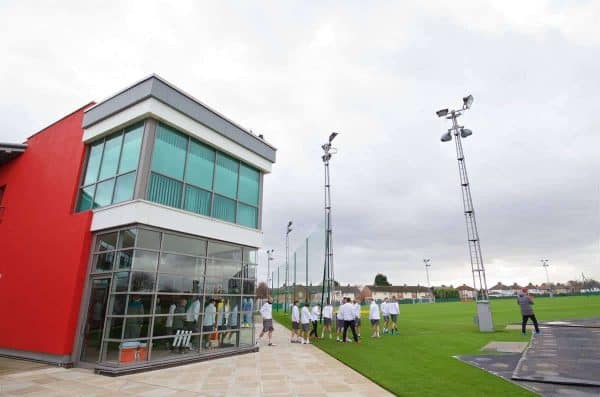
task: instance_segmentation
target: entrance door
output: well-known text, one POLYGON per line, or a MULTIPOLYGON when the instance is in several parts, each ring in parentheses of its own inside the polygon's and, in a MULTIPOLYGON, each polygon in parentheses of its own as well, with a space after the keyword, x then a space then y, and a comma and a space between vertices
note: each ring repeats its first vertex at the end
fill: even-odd
POLYGON ((110 276, 103 278, 95 278, 91 280, 90 298, 83 335, 81 354, 81 361, 91 362, 95 362, 99 361, 100 355, 103 332, 105 321, 105 317, 110 287, 110 276))

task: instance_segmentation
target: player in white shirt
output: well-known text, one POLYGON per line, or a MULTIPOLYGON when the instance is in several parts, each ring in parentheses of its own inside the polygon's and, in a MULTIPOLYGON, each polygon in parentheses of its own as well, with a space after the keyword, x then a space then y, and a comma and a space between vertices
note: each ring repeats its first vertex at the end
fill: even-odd
POLYGON ((312 307, 311 314, 311 318, 312 328, 310 334, 311 336, 314 335, 315 339, 318 339, 318 329, 317 331, 319 316, 320 318, 320 309, 319 305, 315 305, 312 307))
POLYGON ((379 307, 375 301, 373 300, 370 305, 369 312, 369 318, 371 323, 372 331, 372 336, 370 337, 375 337, 379 338, 380 337, 379 328, 380 314, 379 307))
POLYGON ((359 339, 361 335, 360 331, 361 321, 361 307, 359 303, 355 300, 353 300, 353 306, 355 317, 355 328, 359 339))
POLYGON ((388 304, 388 309, 390 316, 391 322, 391 326, 390 333, 393 335, 399 335, 399 333, 397 329, 397 320, 399 312, 399 305, 395 298, 396 297, 392 297, 392 301, 388 304))
POLYGON ((292 325, 291 338, 290 343, 301 343, 300 330, 299 332, 300 326, 300 311, 298 307, 298 302, 299 301, 295 300, 292 308, 291 317, 292 325))
POLYGON ((303 334, 302 343, 305 344, 310 344, 310 334, 309 329, 311 321, 311 314, 309 308, 309 303, 305 302, 303 307, 300 313, 300 320, 302 328, 302 336, 303 334))
POLYGON ((345 302, 340 308, 344 322, 343 336, 342 339, 345 343, 346 340, 347 330, 350 326, 353 336, 355 343, 359 343, 358 337, 356 333, 355 326, 355 321, 356 317, 355 310, 353 306, 350 302, 350 298, 345 298, 345 302))
POLYGON ((332 333, 333 335, 332 329, 333 307, 330 303, 327 303, 325 307, 324 306, 322 314, 323 316, 323 326, 322 331, 321 338, 325 338, 325 331, 328 330, 329 332, 330 339, 332 339, 332 333))
POLYGON ((387 334, 389 326, 389 316, 388 299, 387 296, 381 304, 381 313, 383 317, 384 325, 383 334, 387 334))
MULTIPOLYGON (((341 305, 340 305, 337 312, 336 317, 336 340, 340 342, 342 341, 341 337, 344 324, 343 316, 342 313, 341 309, 341 305)), ((342 301, 343 305, 344 301, 342 301)))
POLYGON ((260 310, 261 315, 263 320, 263 329, 259 336, 259 339, 262 338, 265 333, 268 333, 268 346, 274 346, 271 341, 272 335, 273 330, 274 330, 273 326, 272 313, 272 298, 268 296, 268 300, 263 305, 260 310))

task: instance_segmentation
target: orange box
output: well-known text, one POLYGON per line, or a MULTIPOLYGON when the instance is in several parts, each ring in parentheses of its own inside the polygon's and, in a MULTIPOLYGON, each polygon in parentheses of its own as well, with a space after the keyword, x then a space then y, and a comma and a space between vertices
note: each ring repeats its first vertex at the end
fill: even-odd
POLYGON ((146 344, 141 344, 139 348, 138 346, 137 353, 137 360, 140 361, 146 361, 147 359, 148 348, 147 348, 146 344))
POLYGON ((130 363, 135 361, 136 357, 137 347, 123 347, 120 349, 119 356, 119 362, 122 363, 130 363))

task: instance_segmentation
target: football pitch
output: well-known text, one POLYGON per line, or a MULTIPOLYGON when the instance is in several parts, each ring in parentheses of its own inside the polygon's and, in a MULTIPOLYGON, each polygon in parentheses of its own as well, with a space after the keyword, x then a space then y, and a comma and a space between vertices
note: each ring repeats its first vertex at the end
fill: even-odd
MULTIPOLYGON (((535 395, 516 385, 455 359, 454 355, 480 354, 480 349, 490 341, 527 341, 531 336, 522 337, 519 330, 505 330, 506 324, 520 321, 520 311, 515 299, 504 299, 491 301, 496 333, 480 333, 473 322, 475 303, 448 303, 401 305, 398 326, 401 335, 384 335, 379 339, 371 338, 371 331, 367 315, 363 307, 361 332, 362 336, 361 344, 341 343, 327 339, 314 342, 316 346, 364 375, 396 395, 403 396, 532 396, 535 395)), ((567 297, 537 298, 534 307, 538 320, 542 321, 592 317, 600 317, 600 295, 567 297)), ((286 327, 290 327, 289 313, 280 312, 274 312, 274 318, 286 327)))

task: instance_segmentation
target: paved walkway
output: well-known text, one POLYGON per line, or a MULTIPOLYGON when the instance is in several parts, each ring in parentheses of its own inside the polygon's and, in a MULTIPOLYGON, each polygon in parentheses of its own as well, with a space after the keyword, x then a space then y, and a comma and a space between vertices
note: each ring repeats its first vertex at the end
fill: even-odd
POLYGON ((15 360, 0 360, 0 396, 50 397, 55 396, 134 396, 157 397, 218 396, 224 397, 235 396, 247 397, 260 396, 296 396, 301 397, 324 396, 331 397, 364 396, 375 397, 392 395, 374 383, 315 347, 289 343, 289 332, 279 324, 275 324, 274 342, 277 346, 269 347, 264 345, 267 341, 262 341, 259 353, 253 353, 182 366, 113 378, 94 374, 92 371, 78 368, 69 370, 61 368, 38 365, 15 360))

